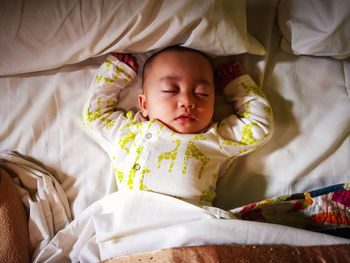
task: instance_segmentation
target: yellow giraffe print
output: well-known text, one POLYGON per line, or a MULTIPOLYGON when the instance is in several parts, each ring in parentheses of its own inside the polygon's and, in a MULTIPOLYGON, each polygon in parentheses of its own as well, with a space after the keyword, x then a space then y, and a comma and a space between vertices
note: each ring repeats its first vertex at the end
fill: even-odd
POLYGON ((119 183, 121 183, 123 179, 123 172, 119 171, 118 169, 114 169, 115 174, 119 183))
POLYGON ((110 67, 112 64, 112 62, 108 60, 105 61, 106 69, 101 75, 97 75, 96 78, 96 82, 99 83, 102 79, 104 74, 108 71, 109 71, 110 67))
MULTIPOLYGON (((270 135, 270 133, 266 133, 263 137, 255 139, 253 136, 253 132, 251 128, 257 125, 256 121, 255 123, 248 124, 244 126, 244 128, 242 132, 242 137, 240 142, 234 142, 227 140, 223 141, 224 146, 225 145, 232 146, 245 146, 259 143, 260 142, 265 138, 270 135)), ((252 149, 244 149, 239 151, 239 154, 242 154, 246 152, 255 150, 260 148, 263 145, 258 145, 256 148, 252 149)), ((219 149, 221 150, 222 148, 220 145, 219 149)))
MULTIPOLYGON (((83 112, 81 116, 82 117, 82 121, 84 126, 92 128, 88 125, 89 124, 85 122, 85 116, 83 112)), ((84 102, 84 109, 87 103, 87 97, 84 102)), ((89 113, 89 110, 85 111, 88 113, 89 113)), ((88 117, 88 114, 87 115, 88 117)))
POLYGON ((158 135, 164 127, 164 125, 162 124, 157 132, 158 135))
MULTIPOLYGON (((136 125, 134 126, 138 129, 140 129, 140 127, 144 124, 142 123, 137 123, 137 121, 132 121, 123 126, 120 130, 120 132, 127 128, 132 127, 130 126, 136 125)), ((142 132, 139 133, 142 134, 142 132)))
POLYGON ((257 125, 257 122, 252 122, 254 123, 247 124, 245 125, 243 130, 242 133, 242 137, 240 142, 246 145, 249 145, 254 144, 258 142, 258 140, 254 139, 253 134, 253 132, 251 128, 257 125))
MULTIPOLYGON (((204 204, 208 202, 211 203, 212 203, 216 195, 215 191, 214 193, 209 191, 202 191, 200 197, 200 204, 204 204)), ((218 179, 218 175, 219 174, 215 173, 213 175, 213 182, 215 185, 218 179)))
POLYGON ((272 115, 272 111, 271 107, 267 106, 264 106, 264 108, 265 112, 271 116, 272 115))
MULTIPOLYGON (((131 190, 134 186, 134 181, 136 174, 135 165, 138 165, 137 162, 139 159, 144 147, 143 146, 139 146, 136 152, 137 152, 137 156, 135 162, 133 166, 130 170, 128 179, 127 184, 131 190)), ((144 178, 146 173, 150 173, 151 171, 145 167, 143 167, 141 171, 142 177, 141 175, 140 184, 140 190, 152 191, 153 190, 149 188, 145 185, 144 184, 144 178)))
POLYGON ((190 158, 194 158, 202 162, 202 165, 201 165, 198 177, 200 179, 204 171, 205 166, 208 162, 209 161, 209 157, 208 157, 197 149, 194 143, 196 139, 197 140, 204 140, 208 139, 204 136, 202 135, 196 135, 193 140, 190 140, 187 146, 187 148, 185 152, 184 164, 184 168, 183 169, 182 174, 186 174, 188 163, 188 162, 190 158))
MULTIPOLYGON (((251 109, 250 102, 247 102, 245 106, 246 107, 246 111, 241 114, 242 117, 249 118, 251 117, 251 113, 252 113, 251 109)), ((272 115, 272 111, 271 107, 267 106, 264 106, 263 108, 265 112, 269 115, 272 115)))
MULTIPOLYGON (((147 128, 150 129, 154 123, 155 123, 156 119, 151 119, 153 120, 150 120, 148 125, 147 128)), ((161 128, 162 128, 162 127, 161 126, 161 128)))
MULTIPOLYGON (((243 83, 242 84, 243 87, 247 93, 248 94, 252 94, 260 96, 264 98, 265 98, 265 95, 260 87, 256 85, 247 85, 243 83)), ((241 115, 246 118, 250 118, 251 116, 251 110, 250 103, 248 102, 245 107, 246 107, 246 112, 245 112, 241 115)), ((271 109, 268 107, 266 107, 264 108, 267 113, 271 112, 271 109), (268 108, 270 109, 267 109, 268 108)))
POLYGON ((126 117, 131 121, 133 120, 135 114, 133 113, 135 112, 129 111, 126 113, 126 117))
POLYGON ((216 195, 215 193, 212 193, 208 191, 202 191, 200 197, 200 204, 211 203, 212 203, 216 195))
POLYGON ((110 70, 110 68, 112 64, 112 62, 108 60, 105 61, 106 68, 105 72, 104 72, 100 75, 96 76, 96 82, 99 83, 102 79, 104 80, 104 84, 108 86, 109 85, 113 84, 115 80, 119 78, 124 74, 125 74, 125 77, 121 79, 123 79, 127 82, 129 82, 131 80, 131 76, 125 72, 125 70, 121 67, 117 65, 115 65, 116 71, 113 76, 112 78, 103 78, 103 75, 110 70))
POLYGON ((176 159, 178 149, 180 145, 181 141, 182 140, 177 139, 176 141, 174 140, 175 141, 171 141, 176 144, 176 145, 175 149, 170 152, 163 152, 160 156, 159 154, 158 161, 158 167, 156 168, 160 168, 161 164, 161 162, 163 159, 167 160, 171 160, 171 163, 169 169, 169 173, 171 173, 173 167, 176 159))
POLYGON ((142 176, 140 182, 140 190, 144 190, 152 192, 154 191, 152 190, 146 186, 144 185, 143 180, 144 182, 144 177, 146 173, 150 173, 151 171, 148 169, 144 167, 143 168, 141 174, 142 172, 142 176))
POLYGON ((242 117, 246 118, 250 118, 251 116, 251 109, 250 104, 248 101, 245 105, 246 111, 241 114, 242 117))
MULTIPOLYGON (((223 144, 225 145, 232 146, 230 145, 237 146, 242 146, 254 144, 262 140, 265 137, 258 139, 254 139, 253 134, 253 132, 251 128, 257 125, 257 123, 255 122, 253 123, 252 123, 244 125, 242 132, 242 137, 240 141, 241 142, 235 142, 227 140, 223 141, 223 144)), ((220 149, 222 149, 221 146, 220 149)))
MULTIPOLYGON (((106 129, 112 127, 115 123, 116 122, 111 119, 104 117, 102 113, 102 107, 101 98, 98 98, 97 101, 97 110, 92 112, 90 110, 90 106, 87 110, 87 115, 86 113, 87 119, 87 121, 90 122, 98 120, 106 123, 106 129)), ((106 109, 110 108, 113 109, 113 102, 111 99, 106 101, 107 105, 105 108, 106 109)))
POLYGON ((265 98, 265 95, 260 87, 256 85, 247 85, 243 83, 242 84, 243 87, 247 93, 248 94, 253 94, 258 95, 264 98, 265 98))
POLYGON ((144 147, 140 145, 136 150, 137 156, 135 160, 134 164, 130 170, 129 175, 127 182, 127 186, 128 185, 130 189, 133 189, 134 180, 136 173, 135 166, 138 165, 137 162, 139 160, 140 156, 142 153, 144 147))
POLYGON ((134 141, 136 135, 135 135, 131 130, 128 134, 121 139, 119 140, 119 144, 122 149, 128 152, 126 153, 129 154, 129 149, 126 145, 131 141, 135 142, 134 141))

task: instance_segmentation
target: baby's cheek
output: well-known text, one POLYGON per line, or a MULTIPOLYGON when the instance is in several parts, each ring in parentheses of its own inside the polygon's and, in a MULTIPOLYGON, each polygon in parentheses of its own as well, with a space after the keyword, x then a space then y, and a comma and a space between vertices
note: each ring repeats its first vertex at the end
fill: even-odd
POLYGON ((149 112, 150 118, 151 119, 156 119, 163 120, 165 116, 167 116, 168 115, 167 110, 164 105, 155 102, 154 106, 153 104, 149 112))

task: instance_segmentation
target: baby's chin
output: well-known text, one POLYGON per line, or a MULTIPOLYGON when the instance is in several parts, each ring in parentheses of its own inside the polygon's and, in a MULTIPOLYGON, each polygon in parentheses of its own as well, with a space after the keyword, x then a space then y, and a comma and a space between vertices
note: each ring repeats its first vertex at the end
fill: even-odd
POLYGON ((198 125, 196 123, 184 125, 180 125, 175 123, 176 124, 172 125, 161 120, 157 119, 159 121, 166 126, 171 130, 177 133, 182 134, 197 134, 203 132, 209 125, 209 124, 202 128, 203 127, 198 127, 198 125))
POLYGON ((195 127, 193 128, 185 128, 181 127, 179 128, 175 129, 177 130, 171 129, 178 133, 183 134, 197 134, 201 132, 202 130, 203 132, 203 129, 199 129, 195 127))

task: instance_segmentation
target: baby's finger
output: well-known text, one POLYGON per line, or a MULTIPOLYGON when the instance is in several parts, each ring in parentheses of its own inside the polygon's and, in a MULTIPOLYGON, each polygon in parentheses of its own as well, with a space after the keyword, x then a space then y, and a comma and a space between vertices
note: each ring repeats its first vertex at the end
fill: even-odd
POLYGON ((130 63, 131 68, 137 72, 138 68, 138 65, 136 61, 135 60, 131 60, 130 63))
POLYGON ((127 64, 129 64, 131 58, 130 54, 125 54, 124 57, 124 62, 127 64))
POLYGON ((119 53, 114 52, 110 54, 114 55, 113 56, 119 59, 118 57, 119 53))

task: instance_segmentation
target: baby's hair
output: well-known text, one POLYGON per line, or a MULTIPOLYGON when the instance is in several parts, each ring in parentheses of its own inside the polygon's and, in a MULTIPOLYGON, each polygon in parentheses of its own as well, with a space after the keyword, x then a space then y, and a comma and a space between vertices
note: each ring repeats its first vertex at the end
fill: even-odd
POLYGON ((159 55, 165 52, 172 51, 191 52, 197 53, 198 54, 204 57, 209 63, 213 71, 214 72, 212 63, 210 59, 207 55, 202 52, 198 50, 182 46, 176 45, 172 46, 170 46, 163 49, 153 54, 148 58, 144 64, 142 74, 142 88, 143 88, 147 75, 149 69, 154 59, 159 55))

